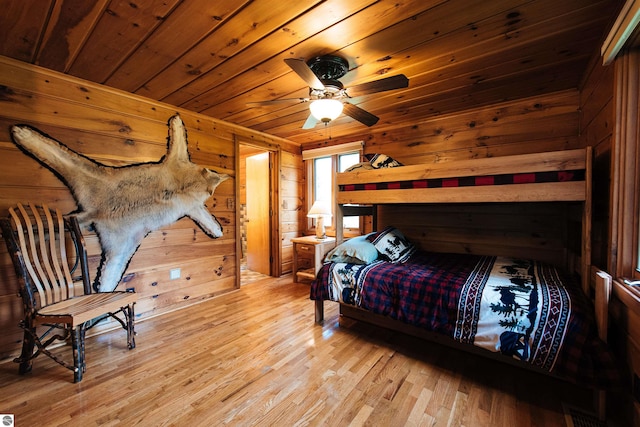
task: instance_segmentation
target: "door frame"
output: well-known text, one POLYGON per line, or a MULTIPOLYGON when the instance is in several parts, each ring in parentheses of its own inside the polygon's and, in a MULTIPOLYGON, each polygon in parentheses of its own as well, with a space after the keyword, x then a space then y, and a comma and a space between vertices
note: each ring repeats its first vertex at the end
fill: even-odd
POLYGON ((241 247, 241 223, 239 199, 241 182, 239 178, 240 164, 240 145, 247 146, 259 149, 269 153, 269 185, 270 189, 269 194, 270 216, 269 220, 270 234, 269 243, 271 255, 270 260, 270 276, 275 277, 280 277, 282 273, 281 252, 282 252, 280 222, 280 188, 281 150, 279 146, 267 143, 263 144, 259 142, 246 140, 234 134, 235 158, 235 169, 238 173, 238 178, 235 184, 235 191, 237 203, 235 211, 236 233, 236 282, 235 287, 240 289, 240 269, 242 248, 241 247))

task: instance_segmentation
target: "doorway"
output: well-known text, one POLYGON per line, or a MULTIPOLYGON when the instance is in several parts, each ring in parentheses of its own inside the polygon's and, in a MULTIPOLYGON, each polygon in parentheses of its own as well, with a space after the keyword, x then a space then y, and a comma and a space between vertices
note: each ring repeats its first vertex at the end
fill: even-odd
POLYGON ((274 259, 273 255, 274 251, 273 244, 274 229, 272 225, 274 209, 272 200, 273 184, 274 153, 259 147, 240 143, 239 148, 240 194, 240 230, 241 234, 240 281, 241 286, 276 274, 276 270, 273 265, 274 259))

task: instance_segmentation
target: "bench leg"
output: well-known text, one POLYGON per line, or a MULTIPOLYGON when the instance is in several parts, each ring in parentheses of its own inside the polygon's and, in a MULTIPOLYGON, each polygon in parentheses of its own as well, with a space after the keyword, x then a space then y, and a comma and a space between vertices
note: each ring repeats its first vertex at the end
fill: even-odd
POLYGON ((86 370, 85 357, 85 331, 86 329, 84 323, 74 328, 72 332, 72 343, 74 363, 73 371, 74 373, 74 383, 80 382, 82 380, 83 374, 86 370))
POLYGON ((22 349, 20 357, 14 360, 15 362, 19 363, 19 374, 25 374, 31 372, 32 368, 32 364, 33 354, 35 346, 35 339, 34 337, 36 332, 35 329, 27 330, 28 326, 24 326, 24 333, 22 349))
POLYGON ((135 337, 135 319, 134 304, 132 304, 122 310, 124 314, 127 328, 127 343, 130 350, 136 348, 135 337))

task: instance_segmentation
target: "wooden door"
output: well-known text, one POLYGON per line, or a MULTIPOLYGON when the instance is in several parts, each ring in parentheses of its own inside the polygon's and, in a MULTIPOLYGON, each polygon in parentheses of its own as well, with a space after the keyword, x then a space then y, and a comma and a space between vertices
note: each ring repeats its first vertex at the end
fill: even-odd
POLYGON ((247 269, 269 275, 270 275, 270 198, 269 193, 270 189, 269 152, 265 152, 246 158, 246 188, 247 244, 247 269))

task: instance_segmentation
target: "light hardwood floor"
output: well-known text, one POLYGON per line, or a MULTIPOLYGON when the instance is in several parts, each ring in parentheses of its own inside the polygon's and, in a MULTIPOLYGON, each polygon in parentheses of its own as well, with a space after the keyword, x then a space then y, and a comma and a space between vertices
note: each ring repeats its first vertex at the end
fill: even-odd
POLYGON ((236 291, 176 312, 137 323, 137 349, 127 351, 124 331, 118 330, 87 339, 87 371, 81 384, 72 384, 72 373, 43 356, 35 360, 33 372, 25 376, 17 375, 17 365, 11 362, 0 364, 0 413, 14 413, 17 426, 71 425, 76 426, 108 425, 177 426, 252 425, 401 426, 405 425, 472 426, 565 426, 562 402, 587 408, 591 406, 591 394, 566 383, 401 335, 361 325, 338 326, 337 306, 327 302, 324 326, 314 324, 314 309, 307 284, 293 284, 290 276, 251 283, 236 291))

